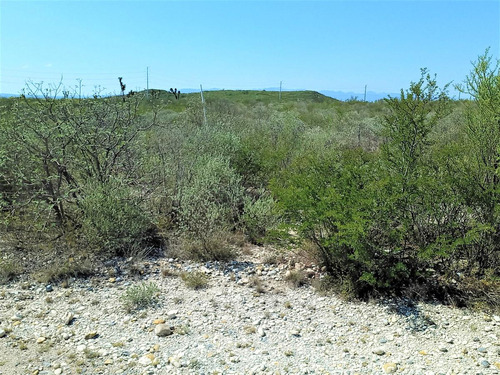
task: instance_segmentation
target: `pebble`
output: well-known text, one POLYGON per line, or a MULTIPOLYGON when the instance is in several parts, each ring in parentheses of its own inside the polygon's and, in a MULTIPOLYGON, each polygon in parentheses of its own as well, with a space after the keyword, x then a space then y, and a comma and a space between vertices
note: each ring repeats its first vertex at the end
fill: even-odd
POLYGON ((391 374, 396 372, 398 368, 397 364, 392 362, 388 362, 390 363, 385 363, 383 366, 383 371, 388 374, 391 374))
POLYGON ((65 325, 71 325, 74 319, 74 317, 73 313, 69 312, 64 316, 64 318, 63 320, 65 325))
POLYGON ((486 360, 482 360, 481 362, 481 366, 486 367, 484 368, 488 368, 490 367, 490 363, 486 360))
POLYGON ((138 360, 139 364, 143 365, 144 366, 148 366, 152 364, 153 362, 153 361, 148 355, 144 355, 138 360))
MULTIPOLYGON (((3 290, 6 297, 0 299, 0 350, 16 351, 14 337, 33 341, 44 337, 52 345, 31 346, 24 352, 19 352, 19 358, 30 358, 30 363, 15 369, 11 361, 0 367, 2 374, 16 373, 56 375, 77 373, 75 362, 84 360, 83 374, 138 375, 225 373, 230 374, 321 374, 325 373, 376 374, 407 374, 496 373, 500 368, 497 358, 498 328, 498 315, 486 316, 479 312, 436 304, 417 303, 411 304, 404 300, 377 300, 372 302, 346 301, 332 295, 319 295, 311 286, 291 287, 284 279, 285 272, 293 270, 292 265, 263 265, 244 261, 199 263, 161 259, 141 263, 142 275, 128 273, 127 264, 121 264, 123 282, 108 283, 110 275, 73 280, 66 289, 56 289, 51 296, 57 303, 47 303, 46 286, 33 284, 29 289, 22 288, 22 282, 12 282, 3 290), (142 282, 146 279, 160 287, 158 304, 129 313, 123 309, 120 298, 128 287, 142 282), (179 277, 164 278, 159 270, 165 266, 176 270, 203 271, 210 279, 210 287, 200 290, 188 289, 179 277), (246 285, 258 273, 267 293, 257 293, 246 285), (59 353, 74 354, 75 358, 64 364, 59 353)), ((297 265, 298 269, 317 275, 320 269, 305 262, 297 265)))
POLYGON ((85 333, 84 339, 87 340, 94 339, 98 337, 98 335, 97 331, 92 331, 90 332, 86 334, 85 333))
POLYGON ((173 332, 170 327, 164 324, 158 324, 155 328, 154 333, 159 337, 163 337, 168 336, 173 334, 173 332))

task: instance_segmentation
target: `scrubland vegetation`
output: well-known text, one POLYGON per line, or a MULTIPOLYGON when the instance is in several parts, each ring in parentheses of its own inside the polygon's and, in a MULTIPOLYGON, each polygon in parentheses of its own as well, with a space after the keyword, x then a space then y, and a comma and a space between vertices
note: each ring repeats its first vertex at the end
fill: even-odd
MULTIPOLYGON (((313 92, 283 92, 281 101, 275 92, 223 91, 206 93, 206 123, 198 94, 182 94, 178 100, 168 91, 154 90, 127 97, 95 97, 79 99, 67 93, 60 99, 58 88, 29 83, 24 97, 0 100, 0 204, 1 236, 5 265, 24 258, 32 263, 26 271, 35 272, 49 261, 60 271, 54 277, 88 272, 85 261, 119 255, 131 256, 147 249, 162 248, 177 256, 222 260, 230 259, 244 241, 296 249, 307 249, 330 273, 329 282, 344 293, 364 297, 381 294, 403 294, 421 298, 435 298, 459 304, 500 304, 500 68, 486 53, 478 58, 459 89, 471 100, 449 100, 446 86, 441 88, 426 70, 397 97, 369 104, 355 100, 340 102, 313 92)), ((1 277, 9 280, 19 268, 9 267, 1 277)))

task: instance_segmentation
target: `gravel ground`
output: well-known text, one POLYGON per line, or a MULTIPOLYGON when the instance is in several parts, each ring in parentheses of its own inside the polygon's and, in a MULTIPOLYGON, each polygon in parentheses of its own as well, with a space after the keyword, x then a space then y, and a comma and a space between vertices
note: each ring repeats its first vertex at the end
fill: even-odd
MULTIPOLYGON (((133 267, 143 276, 132 275, 126 261, 108 262, 100 275, 87 279, 72 280, 68 285, 45 285, 23 280, 0 286, 0 374, 322 374, 500 374, 500 317, 438 304, 413 304, 409 301, 347 302, 336 297, 318 294, 311 286, 291 287, 284 279, 290 265, 263 265, 256 260, 233 262, 224 266, 217 263, 200 264, 169 259, 146 260, 133 267), (147 308, 126 312, 121 297, 130 288, 143 282, 153 282, 159 289, 156 302, 147 308), (188 288, 180 277, 174 276, 177 271, 205 273, 208 277, 208 287, 196 290, 188 288), (161 270, 169 270, 170 276, 165 277, 161 270)), ((293 267, 302 268, 312 276, 317 270, 307 268, 299 263, 293 267)))

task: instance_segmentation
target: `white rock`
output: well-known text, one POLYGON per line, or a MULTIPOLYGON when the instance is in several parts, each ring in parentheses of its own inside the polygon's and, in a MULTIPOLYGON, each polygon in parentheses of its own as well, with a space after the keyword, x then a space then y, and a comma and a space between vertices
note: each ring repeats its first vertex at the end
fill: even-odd
POLYGON ((143 356, 138 360, 139 364, 140 364, 144 366, 148 366, 152 364, 152 360, 148 357, 147 356, 143 356))
POLYGON ((261 338, 262 337, 266 336, 266 333, 264 329, 262 328, 264 327, 259 327, 258 330, 258 334, 261 338))
POLYGON ((168 326, 164 324, 160 324, 156 326, 154 331, 157 336, 162 337, 168 336, 173 334, 173 333, 169 326, 168 326))

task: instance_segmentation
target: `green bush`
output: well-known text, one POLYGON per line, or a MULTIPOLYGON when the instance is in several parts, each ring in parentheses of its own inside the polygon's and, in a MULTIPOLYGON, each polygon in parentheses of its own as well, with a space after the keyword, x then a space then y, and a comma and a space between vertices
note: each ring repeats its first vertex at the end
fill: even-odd
POLYGON ((82 188, 82 196, 80 207, 82 211, 81 226, 79 233, 85 243, 89 244, 93 249, 114 253, 123 254, 138 245, 146 239, 152 225, 141 206, 141 200, 133 194, 132 190, 119 180, 111 179, 106 183, 90 183, 82 188))
POLYGON ((273 181, 271 186, 287 224, 284 229, 284 235, 290 231, 297 231, 300 237, 312 241, 318 248, 319 259, 335 277, 352 279, 358 282, 365 271, 369 271, 372 264, 372 256, 367 240, 367 235, 372 224, 371 212, 374 206, 369 184, 375 171, 370 155, 360 149, 348 150, 334 152, 318 157, 314 155, 309 158, 297 160, 287 173, 273 181))
POLYGON ((228 160, 222 157, 211 157, 203 155, 196 160, 179 190, 177 198, 179 206, 178 213, 179 227, 182 236, 186 236, 190 239, 200 243, 204 251, 210 253, 213 246, 213 239, 217 234, 227 232, 234 228, 238 219, 238 210, 243 198, 243 190, 240 182, 240 178, 230 166, 228 160))
POLYGON ((257 198, 253 198, 246 196, 244 199, 244 208, 240 220, 240 222, 243 227, 245 233, 251 242, 256 243, 262 243, 267 231, 275 227, 278 223, 279 219, 275 209, 276 202, 273 197, 262 191, 257 198))

